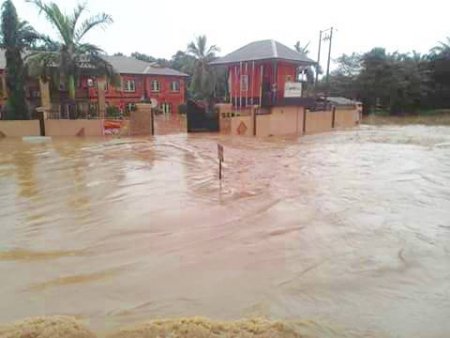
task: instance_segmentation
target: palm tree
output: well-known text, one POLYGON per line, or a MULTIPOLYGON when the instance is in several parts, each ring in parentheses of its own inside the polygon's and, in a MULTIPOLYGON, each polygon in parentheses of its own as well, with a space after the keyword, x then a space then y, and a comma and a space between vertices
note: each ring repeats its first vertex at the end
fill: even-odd
POLYGON ((450 55, 450 37, 447 37, 447 41, 445 42, 439 42, 439 45, 431 49, 432 54, 439 55, 450 55))
POLYGON ((86 73, 99 76, 107 76, 109 80, 116 80, 116 76, 112 66, 101 57, 103 51, 98 47, 93 44, 82 42, 87 33, 96 28, 103 28, 113 22, 112 18, 109 14, 102 13, 92 16, 80 22, 81 17, 86 10, 86 4, 78 4, 71 15, 63 13, 56 3, 52 2, 48 4, 44 3, 40 0, 27 0, 27 2, 32 3, 39 9, 40 13, 44 13, 50 23, 56 30, 60 38, 55 41, 49 38, 46 39, 47 45, 47 50, 33 52, 27 59, 32 74, 41 76, 44 80, 48 80, 50 75, 54 75, 55 81, 67 88, 71 100, 75 100, 76 94, 76 83, 82 73, 86 73))
POLYGON ((305 46, 301 46, 300 40, 299 42, 298 40, 294 46, 295 50, 299 53, 304 54, 306 56, 310 53, 309 48, 308 50, 310 43, 309 41, 305 46))
POLYGON ((26 100, 25 87, 26 73, 22 58, 22 53, 39 39, 39 34, 25 21, 19 20, 17 13, 12 1, 8 0, 3 3, 2 8, 1 38, 0 47, 5 49, 6 67, 6 83, 8 91, 8 99, 6 113, 6 119, 29 119, 29 114, 26 100))
POLYGON ((193 71, 193 75, 191 85, 191 89, 198 98, 207 99, 211 100, 213 98, 216 84, 216 72, 210 67, 209 63, 216 59, 216 54, 220 49, 214 45, 207 47, 207 39, 205 35, 197 37, 196 41, 190 43, 187 49, 187 53, 195 58, 195 62, 193 71))
MULTIPOLYGON (((315 77, 313 68, 310 66, 308 67, 300 70, 300 72, 305 74, 306 76, 306 81, 309 85, 314 83, 314 77, 315 77)), ((308 42, 305 46, 301 46, 300 40, 299 42, 298 40, 294 46, 294 47, 297 52, 306 56, 308 56, 309 52, 309 48, 310 42, 308 42)))

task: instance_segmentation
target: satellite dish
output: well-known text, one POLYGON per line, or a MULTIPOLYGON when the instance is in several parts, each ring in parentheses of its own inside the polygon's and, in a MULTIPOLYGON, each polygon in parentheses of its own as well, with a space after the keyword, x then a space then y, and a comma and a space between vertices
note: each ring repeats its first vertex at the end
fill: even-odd
POLYGON ((158 106, 158 102, 155 98, 151 98, 151 107, 153 108, 157 108, 158 106))

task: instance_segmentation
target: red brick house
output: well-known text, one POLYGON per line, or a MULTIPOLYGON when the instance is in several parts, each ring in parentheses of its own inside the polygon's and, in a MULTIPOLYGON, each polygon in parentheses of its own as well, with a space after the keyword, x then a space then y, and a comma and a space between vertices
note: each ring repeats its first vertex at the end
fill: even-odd
MULTIPOLYGON (((121 78, 121 88, 116 88, 112 86, 107 86, 105 94, 107 106, 123 107, 132 105, 139 102, 144 99, 151 99, 156 102, 159 108, 165 113, 176 112, 179 105, 185 102, 185 79, 189 76, 174 69, 161 67, 131 57, 121 56, 105 56, 104 58, 112 65, 121 78)), ((95 84, 95 79, 85 77, 81 79, 79 86, 81 91, 88 90, 88 99, 93 102, 97 102, 97 87, 95 84)))
MULTIPOLYGON (((121 87, 116 88, 108 84, 105 93, 106 102, 107 106, 115 106, 119 108, 131 107, 144 99, 152 99, 164 113, 177 112, 178 106, 185 102, 186 85, 185 81, 188 75, 173 69, 161 67, 157 65, 135 59, 135 58, 123 56, 105 56, 104 58, 112 65, 121 78, 121 87)), ((77 94, 77 100, 97 104, 98 100, 98 91, 95 77, 82 77, 78 85, 77 94)), ((27 89, 27 97, 32 106, 40 106, 39 84, 37 80, 29 79, 27 89)), ((4 104, 7 98, 5 80, 5 72, 6 62, 3 50, 0 53, 0 105, 4 104)))
POLYGON ((227 67, 230 92, 230 101, 234 107, 245 107, 249 105, 272 105, 276 103, 282 103, 289 93, 286 93, 286 85, 294 84, 294 86, 299 83, 298 79, 299 73, 305 68, 315 64, 316 63, 305 55, 294 50, 274 40, 263 40, 250 43, 239 49, 211 63, 213 65, 227 67))

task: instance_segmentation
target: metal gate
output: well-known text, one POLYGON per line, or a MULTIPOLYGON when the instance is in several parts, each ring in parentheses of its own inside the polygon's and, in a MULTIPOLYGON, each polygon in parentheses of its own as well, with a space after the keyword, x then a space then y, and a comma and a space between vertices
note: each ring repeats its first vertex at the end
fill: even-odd
POLYGON ((219 121, 219 114, 213 111, 211 112, 207 111, 206 106, 201 105, 191 100, 189 100, 187 104, 187 129, 188 133, 201 132, 220 132, 219 121))

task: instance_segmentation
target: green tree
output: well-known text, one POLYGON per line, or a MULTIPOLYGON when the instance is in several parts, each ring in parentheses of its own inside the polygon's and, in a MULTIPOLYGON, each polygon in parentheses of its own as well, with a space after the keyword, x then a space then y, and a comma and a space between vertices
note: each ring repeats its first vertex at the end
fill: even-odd
POLYGON ((193 75, 196 61, 196 59, 194 56, 190 55, 183 51, 177 51, 177 53, 173 55, 170 61, 170 67, 177 70, 185 73, 191 76, 193 75))
POLYGON ((447 37, 447 42, 440 42, 439 45, 433 48, 429 56, 429 65, 428 69, 431 78, 431 82, 430 86, 432 87, 430 98, 430 106, 433 108, 450 108, 450 37, 447 37))
POLYGON ((5 49, 6 65, 6 84, 8 92, 8 99, 6 109, 6 119, 29 119, 29 113, 26 100, 25 86, 26 82, 26 69, 22 57, 24 50, 30 47, 39 39, 39 35, 35 31, 27 22, 19 20, 15 7, 11 0, 6 0, 2 6, 2 21, 1 26, 2 30, 1 43, 1 47, 5 49))
POLYGON ((187 99, 193 96, 190 90, 191 86, 191 82, 192 76, 194 72, 194 68, 196 60, 192 55, 190 55, 183 51, 177 51, 172 57, 170 61, 170 67, 174 69, 189 75, 189 76, 186 80, 185 92, 187 99))
MULTIPOLYGON (((315 78, 315 72, 312 66, 309 66, 305 68, 300 70, 301 72, 305 74, 306 78, 306 83, 311 86, 314 82, 315 78)), ((297 52, 306 56, 308 56, 310 52, 309 50, 310 42, 303 46, 301 44, 298 40, 294 46, 294 47, 297 52)))
POLYGON ((102 13, 87 18, 83 21, 80 21, 82 16, 86 11, 86 4, 78 4, 71 14, 64 14, 55 2, 50 2, 48 5, 40 0, 27 0, 27 2, 32 3, 39 9, 40 13, 44 13, 49 22, 55 29, 58 35, 58 40, 55 41, 47 37, 47 50, 36 51, 28 58, 27 62, 30 67, 31 74, 38 75, 46 79, 51 73, 59 84, 63 84, 68 91, 70 99, 75 100, 76 96, 76 84, 79 80, 81 74, 86 73, 98 76, 106 76, 111 80, 118 80, 112 66, 101 57, 103 52, 99 47, 82 41, 88 33, 95 28, 103 28, 112 23, 112 19, 110 15, 102 13))
MULTIPOLYGON (((361 55, 354 53, 350 55, 344 54, 335 60, 337 64, 337 69, 332 72, 331 71, 329 83, 331 91, 331 96, 341 96, 355 99, 359 97, 360 90, 359 85, 359 77, 361 70, 361 55)), ((319 89, 325 91, 326 87, 326 81, 324 80, 319 83, 319 89)))
POLYGON ((297 41, 294 46, 295 50, 298 52, 307 56, 309 53, 310 52, 309 49, 310 42, 303 46, 301 45, 300 41, 297 41))
POLYGON ((431 53, 437 55, 450 55, 450 37, 447 37, 445 42, 439 42, 439 44, 433 48, 432 47, 431 53))
POLYGON ((450 108, 450 39, 447 38, 447 42, 441 42, 427 54, 423 55, 415 51, 408 53, 388 53, 382 48, 375 48, 362 55, 355 54, 343 55, 337 59, 338 67, 330 76, 330 85, 333 96, 343 96, 358 99, 363 101, 366 112, 377 108, 381 108, 393 114, 404 113, 415 113, 422 109, 439 108, 450 108))
POLYGON ((143 62, 153 63, 161 67, 168 67, 170 66, 170 62, 166 59, 162 58, 156 58, 152 56, 149 56, 149 55, 137 52, 135 52, 131 54, 132 57, 138 60, 145 61, 143 62))
POLYGON ((427 70, 425 58, 416 52, 410 53, 401 53, 395 52, 389 55, 383 48, 376 48, 362 56, 362 70, 357 80, 361 95, 367 109, 371 109, 380 106, 388 110, 392 113, 411 113, 426 105, 428 94, 429 96, 429 73, 427 70))
POLYGON ((217 74, 214 68, 210 67, 210 62, 216 59, 216 53, 220 50, 214 45, 207 47, 207 39, 205 35, 197 37, 197 39, 189 44, 187 49, 187 53, 192 56, 195 60, 190 88, 195 97, 199 99, 206 99, 211 101, 215 94, 217 79, 217 74))

